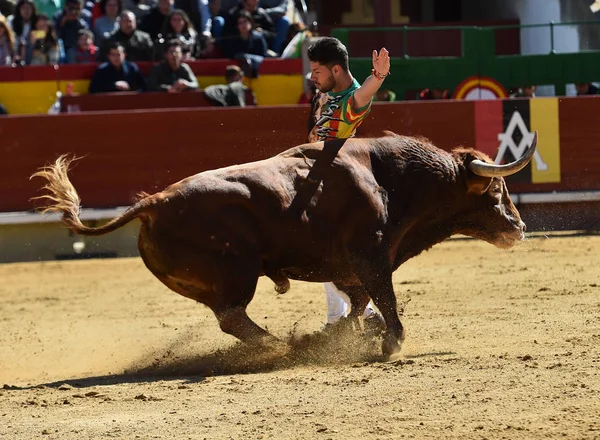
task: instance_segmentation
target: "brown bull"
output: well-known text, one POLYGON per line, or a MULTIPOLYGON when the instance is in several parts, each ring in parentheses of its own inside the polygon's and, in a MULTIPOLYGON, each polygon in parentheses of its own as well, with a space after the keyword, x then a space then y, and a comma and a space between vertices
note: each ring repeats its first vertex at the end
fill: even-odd
POLYGON ((371 297, 387 322, 382 349, 387 355, 397 351, 405 334, 398 315, 391 275, 401 264, 455 234, 462 234, 484 240, 501 248, 508 248, 524 238, 525 225, 510 198, 503 176, 516 173, 531 160, 537 143, 537 132, 528 151, 517 162, 495 166, 488 156, 472 149, 459 148, 450 153, 437 148, 428 141, 389 133, 381 138, 349 139, 337 155, 330 155, 322 142, 302 145, 265 160, 200 173, 184 179, 153 195, 142 194, 140 200, 118 217, 98 229, 84 226, 79 219, 80 198, 66 175, 71 161, 64 156, 32 175, 46 178, 48 195, 40 196, 52 202, 43 212, 62 212, 64 221, 72 231, 84 235, 100 235, 116 230, 136 218, 140 218, 139 251, 146 266, 159 280, 175 292, 204 304, 214 312, 223 331, 249 343, 276 343, 276 339, 249 318, 245 310, 254 295, 258 278, 264 274, 275 282, 277 291, 284 293, 289 287, 289 279, 317 282, 332 281, 351 298, 351 322, 356 322, 371 297), (315 170, 320 170, 317 181, 312 177, 315 170))

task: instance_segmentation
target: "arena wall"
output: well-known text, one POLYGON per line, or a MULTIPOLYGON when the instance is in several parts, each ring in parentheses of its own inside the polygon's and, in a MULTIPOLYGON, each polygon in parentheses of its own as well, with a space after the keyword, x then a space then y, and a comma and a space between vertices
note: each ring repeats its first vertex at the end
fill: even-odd
MULTIPOLYGON (((0 261, 64 258, 64 253, 73 249, 74 238, 57 222, 44 223, 32 210, 37 204, 30 199, 39 194, 41 180, 28 178, 37 169, 63 153, 72 153, 83 158, 72 171, 71 177, 81 196, 83 209, 107 210, 130 205, 138 191, 155 192, 189 175, 206 170, 266 158, 305 141, 309 108, 305 105, 230 109, 185 109, 79 113, 75 114, 10 116, 0 119, 1 144, 0 207, 0 261), (7 213, 21 212, 22 220, 16 221, 7 213)), ((541 98, 530 100, 462 101, 394 103, 375 103, 371 113, 360 129, 360 136, 379 136, 386 130, 409 135, 425 136, 447 151, 458 145, 473 146, 493 156, 505 146, 505 161, 522 153, 519 132, 540 131, 540 164, 536 158, 527 169, 508 179, 509 189, 531 230, 570 229, 597 229, 600 210, 600 156, 597 152, 600 127, 594 116, 600 113, 600 99, 590 98, 541 98), (512 138, 507 148, 506 137, 512 138)), ((127 229, 86 245, 86 252, 93 250, 98 255, 136 255, 136 228, 131 224, 127 229)))

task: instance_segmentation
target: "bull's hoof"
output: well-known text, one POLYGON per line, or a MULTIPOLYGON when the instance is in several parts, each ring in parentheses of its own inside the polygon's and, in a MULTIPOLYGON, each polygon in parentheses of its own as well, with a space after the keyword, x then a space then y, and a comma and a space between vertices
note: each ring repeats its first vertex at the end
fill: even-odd
POLYGON ((400 352, 401 346, 397 338, 392 334, 385 334, 383 339, 382 346, 382 351, 385 356, 389 357, 395 354, 400 352))

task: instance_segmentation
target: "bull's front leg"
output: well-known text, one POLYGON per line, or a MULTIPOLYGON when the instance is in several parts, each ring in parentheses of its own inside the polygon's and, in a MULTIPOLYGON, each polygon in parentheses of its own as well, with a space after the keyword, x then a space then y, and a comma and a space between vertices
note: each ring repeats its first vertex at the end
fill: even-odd
POLYGON ((398 315, 397 302, 392 282, 392 273, 391 269, 386 269, 386 262, 378 263, 379 259, 366 260, 362 259, 357 265, 357 273, 366 291, 373 301, 381 313, 386 323, 386 330, 383 337, 382 350, 385 355, 389 356, 400 351, 401 345, 404 339, 404 329, 398 315))

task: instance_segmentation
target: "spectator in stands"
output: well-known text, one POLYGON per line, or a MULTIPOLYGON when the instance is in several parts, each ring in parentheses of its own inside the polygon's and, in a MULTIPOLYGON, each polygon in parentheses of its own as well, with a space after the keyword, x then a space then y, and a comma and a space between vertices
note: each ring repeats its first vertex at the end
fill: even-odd
POLYGON ((29 41, 31 31, 37 18, 37 11, 35 5, 31 0, 19 0, 15 7, 15 13, 8 18, 8 23, 14 34, 14 39, 15 43, 14 48, 14 61, 18 63, 24 63, 26 55, 27 45, 29 41))
MULTIPOLYGON (((112 41, 117 41, 124 47, 126 55, 128 61, 137 62, 153 60, 153 43, 149 34, 138 29, 135 16, 131 11, 125 10, 121 14, 119 24, 119 29, 111 35, 109 39, 104 40, 105 45, 112 41)), ((108 52, 103 45, 101 48, 101 59, 105 60, 108 52)))
POLYGON ((149 34, 152 40, 156 40, 163 29, 169 17, 174 5, 174 0, 158 0, 157 5, 151 8, 149 12, 142 20, 140 24, 140 29, 149 34))
POLYGON ((166 49, 165 60, 153 67, 148 76, 147 83, 149 91, 165 91, 171 93, 177 93, 189 90, 195 90, 199 88, 197 80, 189 65, 182 61, 183 56, 179 40, 172 40, 168 42, 166 49))
POLYGON ((209 0, 175 0, 175 7, 186 12, 190 20, 193 27, 198 34, 197 39, 202 40, 208 39, 212 36, 211 32, 212 26, 212 18, 209 6, 209 0))
POLYGON ((15 45, 14 36, 4 16, 0 16, 0 66, 11 66, 13 62, 15 45))
POLYGON ((227 82, 226 86, 221 84, 208 86, 204 90, 205 95, 215 106, 234 107, 246 107, 246 94, 249 89, 243 83, 244 74, 238 65, 230 65, 226 67, 225 78, 227 82))
POLYGON ((102 44, 103 39, 109 38, 112 33, 118 30, 119 26, 119 16, 122 11, 122 0, 100 0, 99 5, 101 16, 97 18, 94 22, 93 28, 95 41, 98 45, 102 44))
POLYGON ((298 104, 311 104, 316 93, 316 87, 313 81, 311 80, 312 74, 311 72, 307 73, 304 78, 304 83, 303 92, 300 97, 298 104))
POLYGON ((118 41, 112 41, 108 43, 108 57, 109 61, 100 65, 95 72, 91 81, 89 89, 89 93, 99 93, 129 91, 142 91, 145 87, 145 82, 136 64, 125 60, 125 54, 123 46, 118 41))
POLYGON ((26 64, 37 65, 54 65, 65 61, 65 55, 61 40, 58 37, 49 17, 45 14, 40 14, 37 17, 34 27, 30 34, 30 41, 28 45, 26 59, 26 64))
POLYGON ((94 35, 89 29, 83 29, 79 31, 77 45, 76 47, 71 49, 67 54, 67 63, 72 64, 79 64, 94 63, 98 61, 99 57, 99 49, 94 43, 94 35))
POLYGON ((183 60, 195 59, 197 43, 196 38, 197 34, 186 13, 182 10, 178 9, 174 9, 171 13, 159 37, 155 42, 155 60, 160 61, 164 58, 167 43, 174 39, 178 40, 181 44, 183 55, 183 60))
POLYGON ((388 89, 379 89, 374 96, 374 101, 385 102, 394 102, 396 99, 396 94, 392 91, 388 89))
POLYGON ((535 94, 536 86, 530 85, 529 85, 519 88, 518 88, 516 92, 511 94, 510 97, 513 98, 530 98, 535 97, 535 94))
POLYGON ((259 0, 241 0, 238 5, 230 9, 227 13, 225 18, 225 22, 222 35, 225 39, 237 35, 237 20, 240 13, 245 12, 249 13, 252 18, 253 29, 261 32, 266 40, 268 48, 273 51, 272 56, 277 56, 281 52, 283 43, 287 36, 287 31, 289 27, 289 20, 286 18, 284 22, 285 26, 285 31, 280 35, 276 32, 276 28, 272 18, 265 9, 259 7, 259 0))
POLYGON ((82 7, 81 0, 65 0, 65 6, 63 10, 56 18, 56 25, 58 37, 62 40, 65 52, 68 53, 72 48, 76 49, 79 31, 83 29, 89 29, 88 23, 81 17, 82 7))
POLYGON ((260 65, 266 56, 268 56, 267 49, 267 44, 261 32, 253 30, 253 20, 251 15, 245 11, 241 11, 237 19, 238 35, 229 39, 223 40, 222 45, 222 50, 225 56, 231 59, 238 59, 242 64, 242 68, 247 76, 253 78, 257 78, 260 65))
POLYGON ((432 88, 430 89, 425 89, 420 92, 419 96, 419 100, 438 100, 449 99, 449 94, 448 90, 443 89, 439 88, 432 88))
POLYGON ((592 95, 596 95, 600 92, 599 91, 598 87, 597 87, 591 83, 576 83, 575 86, 577 94, 577 96, 592 95))
POLYGON ((34 0, 38 14, 44 14, 48 17, 54 17, 62 8, 62 0, 34 0))
POLYGON ((272 50, 278 54, 282 53, 285 47, 285 43, 288 37, 289 30, 291 23, 287 13, 289 6, 289 0, 260 0, 260 4, 265 10, 273 22, 275 27, 275 36, 273 42, 270 47, 272 50))
POLYGON ((137 21, 141 23, 142 19, 147 15, 148 15, 152 7, 156 4, 156 0, 148 0, 148 2, 145 0, 123 0, 123 8, 131 11, 135 14, 137 21))

